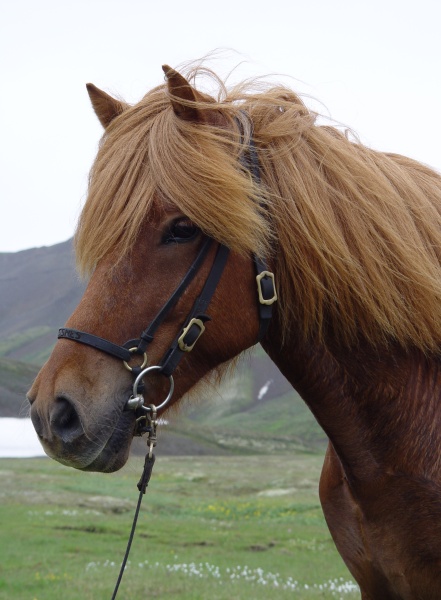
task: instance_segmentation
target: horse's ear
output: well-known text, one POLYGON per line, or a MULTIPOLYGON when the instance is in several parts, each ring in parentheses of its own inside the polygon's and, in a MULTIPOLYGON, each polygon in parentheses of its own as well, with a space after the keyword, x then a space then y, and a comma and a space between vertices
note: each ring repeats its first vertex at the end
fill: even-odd
POLYGON ((124 111, 128 105, 115 99, 89 82, 86 86, 93 108, 99 120, 104 128, 106 129, 113 119, 124 111))
POLYGON ((162 68, 166 76, 168 88, 173 109, 177 116, 185 120, 194 122, 203 121, 203 117, 196 107, 190 104, 202 100, 202 96, 197 92, 181 74, 167 65, 163 65, 162 68))

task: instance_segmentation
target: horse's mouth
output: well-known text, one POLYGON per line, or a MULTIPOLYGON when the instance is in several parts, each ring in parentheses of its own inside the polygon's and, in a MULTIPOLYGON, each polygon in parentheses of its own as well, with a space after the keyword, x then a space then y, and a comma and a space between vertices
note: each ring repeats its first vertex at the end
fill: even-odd
POLYGON ((128 460, 132 438, 134 433, 134 413, 122 411, 113 429, 107 430, 105 428, 97 431, 93 434, 85 433, 70 443, 49 443, 44 440, 40 440, 46 452, 50 457, 64 465, 85 471, 92 471, 109 473, 121 469, 128 460))
POLYGON ((101 451, 95 459, 85 467, 81 469, 85 471, 95 471, 108 473, 116 471, 122 468, 129 458, 131 443, 133 438, 134 428, 134 415, 126 412, 123 412, 112 434, 101 451))

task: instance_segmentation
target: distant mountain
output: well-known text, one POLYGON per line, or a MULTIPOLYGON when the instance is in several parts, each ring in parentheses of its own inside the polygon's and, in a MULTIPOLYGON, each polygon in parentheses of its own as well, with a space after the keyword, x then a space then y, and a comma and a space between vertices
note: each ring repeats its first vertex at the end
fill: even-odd
POLYGON ((84 290, 84 285, 80 283, 74 267, 72 240, 49 247, 36 248, 14 253, 0 253, 0 356, 40 365, 47 359, 56 340, 57 329, 63 325, 79 301, 84 290))
MULTIPOLYGON (((301 400, 262 349, 258 348, 245 357, 231 376, 205 400, 187 404, 184 410, 178 412, 163 432, 164 453, 202 454, 207 453, 254 452, 269 450, 291 451, 298 448, 311 449, 323 448, 326 438, 301 400)), ((0 416, 26 416, 28 410, 24 395, 40 367, 48 357, 56 341, 58 327, 63 325, 78 303, 85 289, 75 272, 72 239, 60 244, 13 253, 0 253, 0 416)))

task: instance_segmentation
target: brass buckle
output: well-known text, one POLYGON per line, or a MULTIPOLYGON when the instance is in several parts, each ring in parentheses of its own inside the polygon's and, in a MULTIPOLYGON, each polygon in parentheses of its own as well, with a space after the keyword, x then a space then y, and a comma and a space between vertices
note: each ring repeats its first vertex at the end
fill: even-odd
POLYGON ((263 271, 258 275, 256 277, 258 291, 258 295, 260 304, 267 305, 271 305, 276 302, 278 298, 275 286, 275 282, 274 273, 267 271, 263 271), (261 282, 264 277, 268 277, 272 280, 273 288, 274 292, 272 297, 268 299, 264 299, 262 288, 262 284, 261 282))
POLYGON ((204 324, 201 320, 196 318, 192 318, 186 327, 184 328, 182 333, 178 339, 178 344, 181 351, 186 352, 190 352, 205 330, 204 324), (193 325, 197 325, 200 329, 199 334, 195 340, 191 345, 187 345, 184 340, 186 335, 192 326, 193 325))

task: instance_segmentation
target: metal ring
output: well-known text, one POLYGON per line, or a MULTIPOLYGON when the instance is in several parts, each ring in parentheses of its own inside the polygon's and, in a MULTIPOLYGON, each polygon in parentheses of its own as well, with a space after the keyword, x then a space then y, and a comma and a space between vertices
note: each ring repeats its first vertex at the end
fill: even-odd
MULTIPOLYGON (((136 378, 133 385, 133 397, 138 395, 137 387, 142 378, 150 372, 155 372, 162 371, 162 367, 158 365, 154 365, 146 368, 142 371, 139 374, 136 378)), ((174 388, 174 381, 172 375, 168 376, 170 387, 168 394, 163 402, 156 407, 157 411, 161 409, 168 403, 171 398, 173 394, 174 388)), ((148 407, 143 407, 144 410, 152 410, 148 407)))
MULTIPOLYGON (((146 366, 148 361, 146 352, 144 352, 143 355, 143 361, 139 368, 143 369, 146 366)), ((126 368, 130 371, 134 370, 133 369, 133 368, 129 366, 128 362, 127 362, 123 360, 123 363, 126 368)), ((132 353, 138 350, 138 348, 137 347, 133 347, 128 350, 132 353)))

